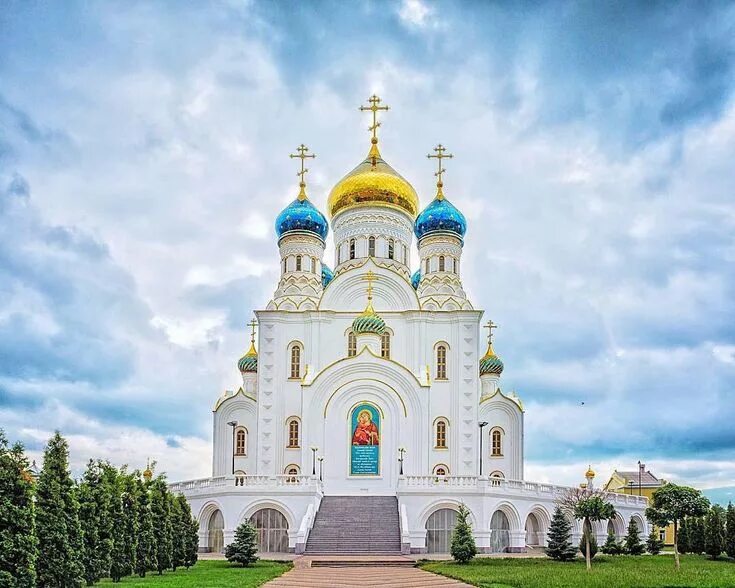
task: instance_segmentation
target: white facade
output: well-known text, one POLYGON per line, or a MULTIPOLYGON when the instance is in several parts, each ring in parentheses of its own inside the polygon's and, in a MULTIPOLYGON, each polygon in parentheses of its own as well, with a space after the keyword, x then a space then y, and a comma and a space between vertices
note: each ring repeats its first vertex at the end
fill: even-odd
MULTIPOLYGON (((437 544, 427 543, 427 526, 441 527, 433 513, 465 503, 469 508, 479 549, 521 551, 528 545, 542 545, 560 487, 524 481, 524 413, 520 399, 503 393, 499 386, 502 365, 481 375, 478 366, 486 345, 480 332, 483 311, 474 309, 461 284, 462 234, 439 230, 420 236, 415 258, 421 266, 421 279, 412 285, 411 265, 415 217, 410 210, 377 202, 339 209, 331 220, 335 245, 333 278, 321 280, 325 239, 311 230, 288 230, 279 235, 281 278, 272 300, 257 312, 257 365, 241 361, 243 386, 218 398, 213 411, 213 465, 211 478, 175 483, 171 489, 185 493, 201 523, 201 550, 216 549, 229 542, 238 523, 266 508, 289 550, 302 551, 323 495, 397 495, 404 551, 436 550, 437 544), (377 472, 369 476, 351 472, 353 408, 370 404, 380 416, 377 472), (368 283, 372 284, 372 306, 385 324, 384 334, 363 333, 352 339, 353 320, 366 309, 368 283)), ((620 519, 612 522, 620 536, 633 515, 645 533, 644 498, 612 494, 620 519)), ((599 539, 603 542, 608 528, 600 524, 599 539)))

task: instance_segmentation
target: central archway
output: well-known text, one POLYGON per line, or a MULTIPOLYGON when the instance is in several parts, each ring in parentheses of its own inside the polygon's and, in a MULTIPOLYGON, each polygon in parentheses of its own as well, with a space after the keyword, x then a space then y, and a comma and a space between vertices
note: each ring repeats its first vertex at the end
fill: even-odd
POLYGON ((281 553, 288 552, 288 523, 285 516, 279 511, 273 508, 263 508, 256 511, 250 518, 251 521, 258 531, 258 547, 260 552, 276 552, 281 553))
POLYGON ((430 515, 426 523, 426 543, 427 553, 449 553, 451 542, 451 535, 457 523, 457 511, 449 508, 443 508, 436 511, 430 515))
POLYGON ((510 545, 510 523, 506 514, 501 510, 496 510, 492 516, 490 524, 490 553, 499 553, 508 552, 510 545))
POLYGON ((207 526, 207 547, 209 552, 214 553, 222 553, 224 548, 224 519, 221 511, 217 509, 210 515, 207 526))

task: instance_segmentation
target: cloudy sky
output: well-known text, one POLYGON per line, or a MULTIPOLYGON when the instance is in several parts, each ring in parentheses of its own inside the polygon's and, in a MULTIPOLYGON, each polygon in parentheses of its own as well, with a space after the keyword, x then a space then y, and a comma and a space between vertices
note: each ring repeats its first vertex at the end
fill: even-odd
POLYGON ((499 324, 496 349, 506 364, 502 385, 525 400, 527 478, 576 484, 590 462, 604 478, 615 467, 632 470, 640 458, 657 475, 735 494, 735 453, 735 4, 714 2, 506 3, 440 2, 231 2, 6 2, 0 16, 0 425, 36 458, 55 427, 69 437, 75 469, 92 455, 139 466, 151 455, 173 479, 206 476, 210 470, 211 405, 224 389, 238 386, 237 359, 248 343, 244 324, 271 296, 280 273, 272 220, 296 194, 295 165, 287 156, 303 141, 318 154, 309 174, 311 199, 322 209, 331 186, 360 160, 368 148, 367 120, 356 109, 375 90, 391 108, 382 126, 382 155, 415 185, 425 205, 432 197, 433 167, 424 156, 439 140, 455 153, 446 173, 446 194, 469 218, 463 278, 474 304, 499 324))

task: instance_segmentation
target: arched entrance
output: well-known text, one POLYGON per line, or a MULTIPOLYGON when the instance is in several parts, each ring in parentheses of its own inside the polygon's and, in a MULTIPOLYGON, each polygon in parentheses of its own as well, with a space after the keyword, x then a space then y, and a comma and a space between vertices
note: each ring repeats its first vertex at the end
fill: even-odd
POLYGON ((264 508, 255 512, 250 519, 258 531, 258 547, 261 552, 278 552, 282 553, 288 551, 288 523, 284 515, 278 510, 271 508, 264 508))
POLYGON ((451 535, 457 522, 457 511, 448 508, 444 508, 436 511, 429 516, 426 525, 426 543, 427 553, 450 553, 451 535))
POLYGON ((532 512, 528 516, 526 520, 525 530, 526 534, 525 542, 527 546, 537 547, 542 545, 541 530, 541 524, 536 514, 532 512))
POLYGON ((221 553, 224 548, 224 520, 221 512, 218 508, 210 515, 207 526, 208 538, 207 547, 209 552, 214 553, 221 553))
POLYGON ((507 515, 501 510, 496 510, 492 516, 490 524, 490 549, 491 553, 499 553, 508 551, 510 544, 510 524, 507 515))

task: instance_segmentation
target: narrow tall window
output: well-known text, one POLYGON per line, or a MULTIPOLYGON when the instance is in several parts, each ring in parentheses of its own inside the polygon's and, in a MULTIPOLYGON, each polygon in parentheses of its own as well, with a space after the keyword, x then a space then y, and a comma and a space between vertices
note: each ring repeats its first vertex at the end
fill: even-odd
POLYGON ((408 249, 406 245, 404 243, 403 248, 403 262, 404 264, 408 264, 408 249))
POLYGON ((301 349, 299 345, 296 344, 291 347, 290 362, 290 378, 300 378, 301 353, 301 349))
POLYGON ((341 245, 337 247, 337 265, 341 264, 342 249, 341 245))
POLYGON ((436 426, 436 448, 441 449, 447 449, 447 423, 443 420, 438 420, 436 426))
POLYGON ((440 272, 444 272, 445 270, 445 258, 442 254, 440 257, 439 255, 439 270, 440 272))
POLYGON ((491 431, 491 456, 502 456, 502 433, 500 429, 495 429, 491 431))
POLYGON ((447 349, 445 345, 439 345, 436 349, 436 379, 443 380, 447 379, 447 349))
POLYGON ((348 334, 348 357, 352 357, 356 355, 357 351, 357 345, 355 333, 351 331, 348 334))
POLYGON ((394 239, 389 239, 388 244, 388 258, 390 259, 394 259, 395 247, 395 243, 394 239))
POLYGON ((317 271, 317 262, 316 258, 312 257, 311 260, 311 272, 315 274, 317 271))
POLYGON ((452 273, 455 274, 457 273, 457 260, 453 258, 452 257, 451 263, 452 273))
POLYGON ((296 271, 301 271, 302 269, 302 257, 301 255, 297 255, 296 258, 296 271))
POLYGON ((368 240, 368 254, 371 258, 375 256, 376 248, 376 241, 374 236, 370 236, 368 240))
POLYGON ((388 332, 384 332, 381 336, 381 357, 388 359, 390 358, 390 335, 388 332))
POLYGON ((356 253, 356 243, 354 238, 349 240, 349 259, 355 259, 356 253))
POLYGON ((293 418, 288 421, 288 448, 299 448, 299 422, 297 418, 293 418))
POLYGON ((287 260, 285 257, 283 260, 283 273, 285 274, 287 271, 287 260))
POLYGON ((240 456, 246 455, 247 451, 247 430, 241 427, 236 430, 235 445, 235 455, 240 456))
POLYGON ((429 273, 430 265, 430 261, 428 257, 425 261, 425 274, 427 274, 429 273))

